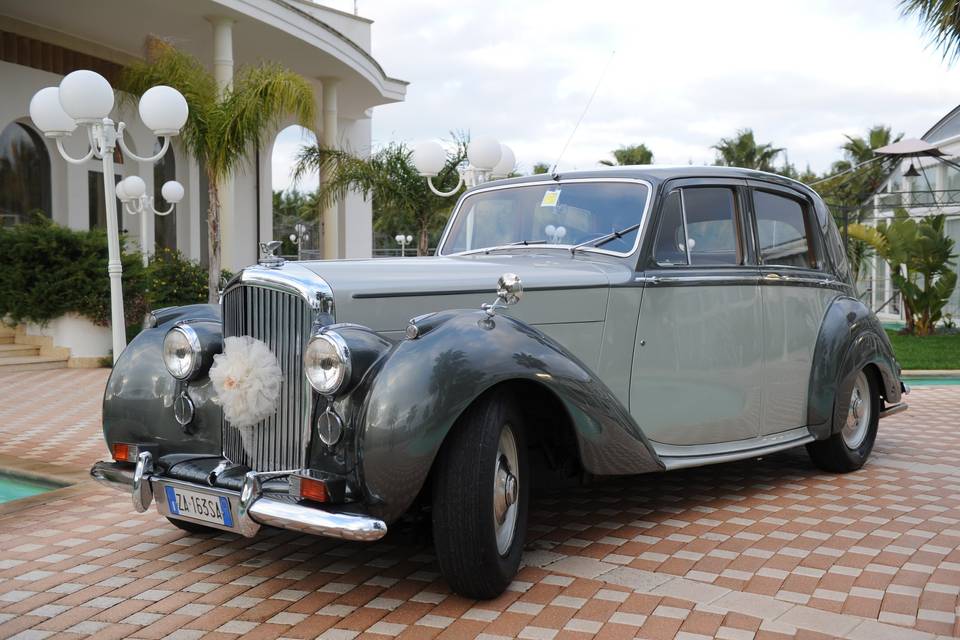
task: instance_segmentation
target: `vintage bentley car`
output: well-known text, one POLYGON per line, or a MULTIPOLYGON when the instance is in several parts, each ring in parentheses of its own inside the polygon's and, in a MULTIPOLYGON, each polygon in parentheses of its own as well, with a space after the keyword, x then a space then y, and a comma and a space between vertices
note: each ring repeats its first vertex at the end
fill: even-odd
POLYGON ((883 329, 854 292, 839 232, 819 195, 798 182, 756 171, 708 167, 634 167, 527 177, 487 183, 462 194, 433 258, 286 262, 269 254, 228 283, 217 306, 197 305, 159 310, 119 358, 105 390, 103 432, 113 459, 95 464, 93 478, 131 494, 135 510, 144 511, 152 504, 175 525, 188 531, 227 530, 251 537, 265 525, 361 542, 378 540, 405 514, 429 515, 440 568, 454 591, 477 598, 495 597, 509 584, 521 559, 532 485, 570 483, 586 477, 654 472, 757 457, 804 444, 815 465, 840 474, 861 468, 871 453, 880 418, 905 409, 900 370, 883 329))

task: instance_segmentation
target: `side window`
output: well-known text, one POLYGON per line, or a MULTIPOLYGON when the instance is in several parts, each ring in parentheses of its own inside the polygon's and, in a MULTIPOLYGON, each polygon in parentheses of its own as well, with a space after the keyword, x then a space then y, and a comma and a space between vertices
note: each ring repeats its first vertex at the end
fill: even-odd
POLYGON ((708 187, 682 189, 683 208, 690 265, 704 266, 727 265, 736 265, 740 263, 734 191, 729 188, 708 187))
POLYGON ((660 265, 664 266, 688 264, 685 248, 685 237, 681 204, 680 191, 676 190, 668 195, 663 205, 654 253, 654 259, 660 265))
POLYGON ((797 200, 763 191, 754 191, 754 196, 760 256, 763 264, 811 268, 818 268, 816 257, 811 248, 810 220, 801 204, 797 200))

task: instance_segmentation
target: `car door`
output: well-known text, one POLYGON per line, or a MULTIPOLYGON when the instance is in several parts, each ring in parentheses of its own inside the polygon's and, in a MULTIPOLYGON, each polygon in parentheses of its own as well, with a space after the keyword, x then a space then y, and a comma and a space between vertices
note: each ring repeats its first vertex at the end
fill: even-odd
POLYGON ((824 245, 816 221, 813 204, 804 194, 784 186, 750 180, 751 205, 761 277, 761 293, 764 326, 763 337, 764 385, 761 435, 767 435, 805 426, 807 421, 807 396, 814 350, 823 317, 831 300, 839 294, 832 276, 825 267, 824 245))
POLYGON ((668 182, 664 191, 638 279, 644 283, 631 379, 630 410, 650 440, 667 445, 698 445, 749 439, 759 435, 762 379, 762 320, 758 270, 746 239, 745 180, 693 179, 668 182))

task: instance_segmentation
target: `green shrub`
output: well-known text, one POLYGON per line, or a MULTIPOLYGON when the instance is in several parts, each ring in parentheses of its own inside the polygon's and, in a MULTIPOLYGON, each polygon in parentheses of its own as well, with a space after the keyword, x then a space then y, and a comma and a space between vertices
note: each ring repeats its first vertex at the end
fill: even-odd
MULTIPOLYGON (((110 286, 107 271, 108 252, 106 234, 101 230, 78 231, 59 226, 39 215, 28 224, 0 229, 0 317, 16 323, 29 321, 41 324, 70 312, 78 313, 101 325, 110 324, 110 286)), ((206 302, 207 296, 207 270, 175 251, 161 250, 145 268, 140 253, 122 253, 124 310, 127 327, 138 325, 147 309, 206 302)))

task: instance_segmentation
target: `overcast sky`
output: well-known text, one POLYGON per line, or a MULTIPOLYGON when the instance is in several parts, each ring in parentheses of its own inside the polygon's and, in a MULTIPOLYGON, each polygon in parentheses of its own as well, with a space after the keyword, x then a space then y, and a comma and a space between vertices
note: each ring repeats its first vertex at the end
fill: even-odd
MULTIPOLYGON (((960 101, 960 63, 949 68, 911 20, 901 19, 895 0, 660 2, 585 0, 503 1, 359 0, 359 14, 373 19, 373 53, 389 75, 411 82, 405 102, 374 109, 373 145, 446 138, 454 128, 495 137, 514 148, 521 173, 538 161, 553 164, 609 62, 592 104, 559 164, 561 168, 590 168, 620 145, 644 143, 653 150, 657 164, 713 163, 712 144, 744 127, 752 127, 758 140, 787 148, 791 164, 821 172, 838 157, 844 134, 857 134, 880 122, 917 138, 960 101)), ((285 135, 275 155, 274 188, 288 186, 289 155, 300 143, 299 135, 285 135)), ((331 0, 324 3, 352 12, 352 0, 331 0)))

